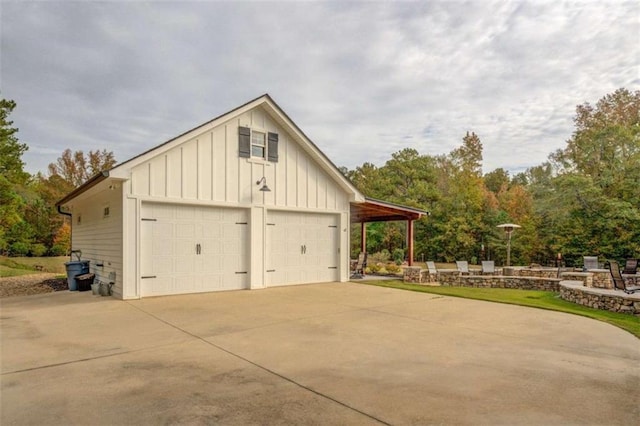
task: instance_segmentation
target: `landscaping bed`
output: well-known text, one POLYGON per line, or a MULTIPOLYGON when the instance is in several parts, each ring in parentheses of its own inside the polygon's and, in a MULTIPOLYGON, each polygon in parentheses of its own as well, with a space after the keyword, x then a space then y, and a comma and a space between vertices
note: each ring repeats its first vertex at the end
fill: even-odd
POLYGON ((57 291, 68 290, 68 286, 66 277, 62 277, 58 274, 52 273, 38 273, 32 274, 7 277, 0 278, 0 298, 48 293, 57 291))

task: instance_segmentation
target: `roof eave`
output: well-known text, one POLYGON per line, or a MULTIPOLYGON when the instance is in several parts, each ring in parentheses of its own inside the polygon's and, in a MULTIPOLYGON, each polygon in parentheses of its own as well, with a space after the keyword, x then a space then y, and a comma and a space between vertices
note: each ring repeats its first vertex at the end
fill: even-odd
POLYGON ((91 178, 86 182, 72 191, 68 194, 62 199, 56 203, 56 207, 59 207, 67 203, 78 196, 107 179, 110 175, 109 171, 102 171, 91 178))

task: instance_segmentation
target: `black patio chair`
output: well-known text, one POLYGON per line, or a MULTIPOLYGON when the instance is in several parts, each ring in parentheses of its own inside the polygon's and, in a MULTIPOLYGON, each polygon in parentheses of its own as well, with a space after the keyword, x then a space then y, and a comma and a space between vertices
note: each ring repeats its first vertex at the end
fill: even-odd
POLYGON ((619 264, 615 261, 610 259, 609 264, 609 269, 614 285, 614 289, 621 290, 628 294, 632 294, 640 290, 640 286, 627 286, 625 281, 621 274, 619 264))
POLYGON ((624 269, 621 274, 635 275, 637 271, 639 260, 637 259, 627 259, 625 265, 624 269))

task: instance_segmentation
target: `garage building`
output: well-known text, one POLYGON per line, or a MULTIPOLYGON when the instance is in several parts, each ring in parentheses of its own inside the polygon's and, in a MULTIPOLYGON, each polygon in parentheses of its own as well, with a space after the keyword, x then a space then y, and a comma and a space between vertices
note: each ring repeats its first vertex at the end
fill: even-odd
POLYGON ((309 283, 347 281, 349 276, 349 248, 350 210, 353 205, 365 205, 367 200, 267 94, 245 104, 94 177, 57 203, 59 211, 72 217, 72 249, 82 251, 83 259, 91 260, 92 270, 101 282, 114 282, 113 292, 116 297, 128 299, 163 295, 258 288, 309 283))

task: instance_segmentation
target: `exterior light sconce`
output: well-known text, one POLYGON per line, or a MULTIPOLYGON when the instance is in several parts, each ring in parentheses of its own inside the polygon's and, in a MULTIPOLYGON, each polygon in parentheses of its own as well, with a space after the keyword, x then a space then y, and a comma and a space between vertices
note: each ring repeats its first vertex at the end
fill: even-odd
POLYGON ((266 182, 266 178, 263 176, 261 179, 256 182, 256 185, 260 185, 262 182, 263 186, 258 190, 264 192, 269 192, 271 191, 266 182))

